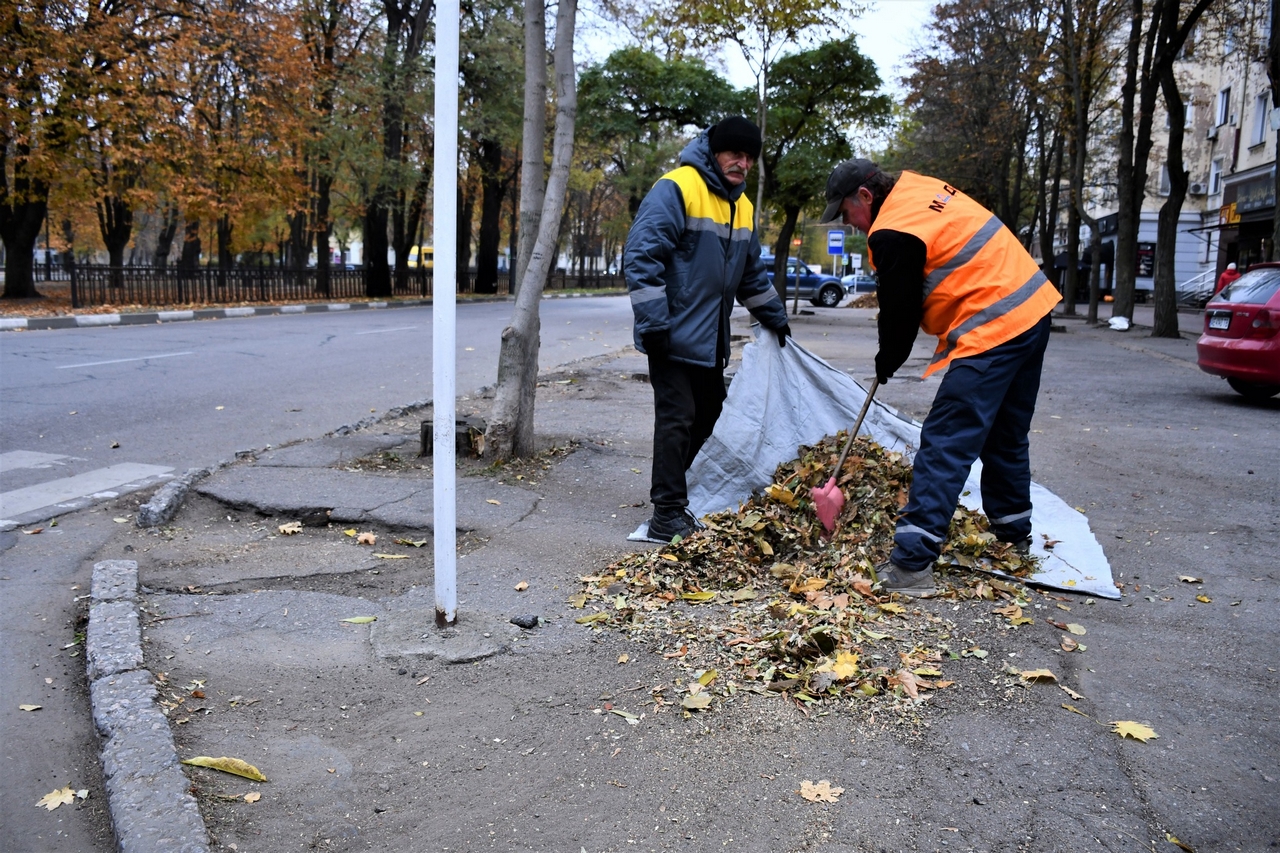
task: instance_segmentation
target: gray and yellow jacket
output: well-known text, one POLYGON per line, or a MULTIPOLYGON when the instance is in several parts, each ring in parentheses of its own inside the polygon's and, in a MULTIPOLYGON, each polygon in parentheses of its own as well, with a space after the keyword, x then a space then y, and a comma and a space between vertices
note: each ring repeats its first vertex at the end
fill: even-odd
POLYGON ((705 130, 680 153, 681 166, 660 178, 641 203, 626 241, 623 266, 635 318, 634 341, 643 353, 642 334, 669 329, 671 360, 707 367, 725 367, 729 351, 729 318, 735 296, 766 328, 779 329, 787 323, 785 308, 767 277, 753 223, 753 206, 743 195, 745 184, 729 186, 717 166, 705 130))

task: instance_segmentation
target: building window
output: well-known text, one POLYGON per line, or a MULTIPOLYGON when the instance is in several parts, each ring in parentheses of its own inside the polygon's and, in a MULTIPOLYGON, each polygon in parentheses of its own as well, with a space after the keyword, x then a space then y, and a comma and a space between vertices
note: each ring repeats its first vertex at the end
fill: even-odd
POLYGON ((1209 195, 1215 195, 1221 192, 1222 188, 1222 173, 1223 161, 1220 157, 1211 161, 1209 175, 1209 195))
POLYGON ((1168 196, 1171 191, 1170 175, 1167 162, 1161 166, 1158 192, 1160 196, 1168 196))
POLYGON ((1268 93, 1263 93, 1256 96, 1255 101, 1254 120, 1250 140, 1250 145, 1260 145, 1265 141, 1268 122, 1269 106, 1270 97, 1268 93))
POLYGON ((1217 107, 1215 121, 1215 126, 1221 126, 1227 124, 1230 117, 1230 103, 1231 91, 1230 87, 1226 87, 1219 92, 1217 98, 1217 107))

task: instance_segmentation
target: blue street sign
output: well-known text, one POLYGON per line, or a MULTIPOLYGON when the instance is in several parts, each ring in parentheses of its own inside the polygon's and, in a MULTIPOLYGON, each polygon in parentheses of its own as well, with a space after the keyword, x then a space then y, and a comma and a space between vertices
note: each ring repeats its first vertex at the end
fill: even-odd
POLYGON ((844 251, 845 232, 834 230, 828 231, 828 255, 842 255, 844 251))

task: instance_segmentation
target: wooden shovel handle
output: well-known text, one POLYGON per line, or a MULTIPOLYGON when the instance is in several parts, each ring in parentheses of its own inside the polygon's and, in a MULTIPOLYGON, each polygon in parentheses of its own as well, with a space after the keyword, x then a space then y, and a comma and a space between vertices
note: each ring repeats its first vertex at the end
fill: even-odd
POLYGON ((833 474, 833 478, 838 478, 853 442, 859 430, 871 403, 879 383, 877 378, 873 380, 863 404, 841 453, 833 474))

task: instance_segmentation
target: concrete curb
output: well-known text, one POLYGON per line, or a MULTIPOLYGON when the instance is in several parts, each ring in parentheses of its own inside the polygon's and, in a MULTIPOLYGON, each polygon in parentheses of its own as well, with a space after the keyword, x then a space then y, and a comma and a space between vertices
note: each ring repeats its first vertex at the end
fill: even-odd
MULTIPOLYGON (((375 309, 384 309, 426 306, 433 304, 431 299, 403 300, 371 302, 310 303, 279 306, 240 306, 236 307, 116 314, 82 314, 52 317, 0 317, 0 331, 32 331, 126 325, 147 325, 163 323, 201 320, 375 309)), ((614 294, 544 293, 542 299, 588 298, 593 296, 626 294, 623 289, 614 294)), ((464 300, 468 302, 480 303, 514 301, 512 296, 483 296, 464 300)))
POLYGON ((144 528, 161 526, 169 521, 175 515, 187 493, 195 483, 214 472, 215 468, 192 468, 180 477, 167 483, 156 492, 149 501, 141 506, 135 516, 135 525, 144 528))
POLYGON ((93 566, 90 614, 85 644, 93 721, 104 742, 101 753, 108 804, 120 853, 209 853, 207 832, 187 778, 182 771, 169 724, 156 703, 157 692, 150 672, 144 668, 137 604, 137 562, 111 559, 93 566))

